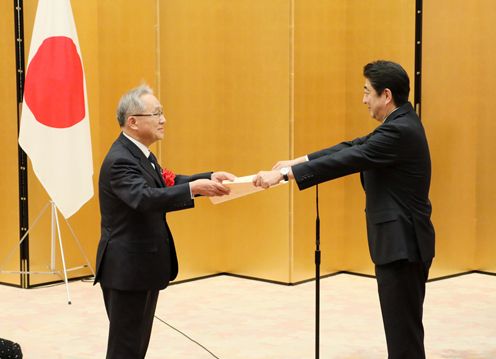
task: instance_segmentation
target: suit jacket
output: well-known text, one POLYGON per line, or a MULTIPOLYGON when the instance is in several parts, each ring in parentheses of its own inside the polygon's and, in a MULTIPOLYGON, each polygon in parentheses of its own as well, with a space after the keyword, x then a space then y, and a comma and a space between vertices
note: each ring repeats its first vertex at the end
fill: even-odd
POLYGON ((150 161, 137 146, 121 134, 111 147, 102 164, 99 180, 99 197, 101 217, 101 236, 97 251, 95 283, 100 282, 103 287, 121 290, 141 290, 164 289, 170 281, 176 278, 178 271, 178 263, 173 238, 166 220, 166 212, 174 211, 194 207, 188 182, 201 178, 211 178, 211 172, 190 176, 176 175, 174 187, 166 187, 160 174, 161 168, 154 169, 150 161))
POLYGON ((354 173, 360 172, 362 184, 366 194, 366 214, 369 249, 372 260, 377 264, 383 264, 402 259, 429 261, 435 255, 435 232, 430 219, 431 213, 431 204, 428 197, 431 175, 431 164, 428 144, 423 126, 410 103, 406 103, 393 112, 387 119, 370 134, 308 155, 310 161, 291 167, 300 190, 317 184, 354 173))

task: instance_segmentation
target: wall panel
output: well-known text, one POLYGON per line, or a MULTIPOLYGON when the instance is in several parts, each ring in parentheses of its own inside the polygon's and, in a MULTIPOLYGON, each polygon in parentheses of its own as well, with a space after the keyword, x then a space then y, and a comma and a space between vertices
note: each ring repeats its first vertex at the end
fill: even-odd
MULTIPOLYGON (((494 185, 496 181, 496 162, 494 158, 496 151, 496 142, 494 138, 496 127, 492 110, 492 104, 496 94, 496 90, 494 86, 494 79, 496 79, 496 70, 494 64, 494 60, 496 56, 496 25, 494 21, 496 10, 496 2, 488 0, 478 1, 473 15, 477 20, 472 29, 473 35, 470 39, 474 44, 474 50, 464 56, 473 56, 478 64, 471 71, 477 82, 477 105, 473 113, 465 112, 463 117, 469 117, 465 120, 477 119, 477 131, 476 208, 477 221, 476 234, 475 268, 483 271, 496 272, 496 243, 494 239, 496 231, 496 224, 494 220, 496 216, 496 189, 494 185)), ((473 14, 465 14, 466 17, 473 14)))
MULTIPOLYGON (((224 138, 232 138, 229 148, 237 148, 236 152, 228 150, 228 155, 224 159, 226 163, 230 164, 235 172, 244 175, 271 168, 276 159, 289 157, 289 113, 290 109, 289 94, 290 79, 289 58, 289 39, 290 8, 287 0, 274 0, 269 2, 264 0, 242 0, 234 2, 226 1, 226 21, 225 36, 226 40, 225 123, 230 124, 231 128, 224 127, 224 138)), ((290 229, 289 222, 289 185, 264 193, 260 193, 224 209, 224 218, 232 218, 224 242, 229 249, 226 253, 225 264, 227 271, 256 277, 288 282, 290 261, 289 244, 290 229)))
MULTIPOLYGON (((294 157, 298 157, 342 141, 345 136, 346 123, 345 112, 346 77, 346 6, 345 2, 322 1, 318 0, 310 1, 295 1, 294 15, 295 19, 294 42, 294 157)), ((337 180, 319 186, 321 230, 322 274, 339 271, 343 266, 344 238, 346 230, 344 222, 345 212, 344 180, 337 180)), ((295 282, 314 277, 315 273, 314 255, 315 247, 315 186, 302 192, 293 184, 294 195, 293 210, 293 271, 291 281, 295 282)))
MULTIPOLYGON (((20 270, 20 256, 17 244, 19 240, 19 202, 17 126, 16 70, 15 51, 14 14, 13 2, 1 1, 0 6, 0 50, 0 97, 0 110, 3 120, 2 132, 0 130, 0 141, 3 145, 4 152, 0 159, 0 170, 2 181, 0 188, 0 211, 2 234, 0 242, 0 269, 5 270, 20 270), (13 254, 8 259, 8 254, 13 250, 13 254)), ((20 275, 4 274, 0 278, 0 282, 20 285, 20 275)))
POLYGON ((484 12, 480 8, 481 2, 449 1, 426 1, 424 5, 423 87, 422 116, 430 141, 433 169, 431 196, 433 204, 433 221, 437 232, 436 257, 433 268, 433 275, 445 275, 475 269, 475 254, 477 235, 477 181, 478 121, 482 119, 478 114, 484 109, 482 100, 486 94, 489 101, 490 93, 484 91, 480 86, 480 79, 487 75, 481 67, 479 52, 482 44, 478 38, 479 18, 484 12))
MULTIPOLYGON (((162 165, 177 173, 190 174, 224 168, 228 165, 221 162, 218 141, 218 134, 224 115, 222 98, 224 86, 222 77, 224 46, 222 39, 223 25, 222 15, 223 3, 219 1, 194 1, 190 2, 176 1, 165 1, 160 3, 160 91, 166 117, 165 138, 160 145, 160 157, 162 165)), ((221 271, 223 254, 219 249, 221 241, 220 230, 222 226, 218 207, 213 207, 207 198, 196 198, 194 209, 168 214, 168 222, 174 235, 180 266, 179 278, 183 279, 215 273, 221 271)))
MULTIPOLYGON (((302 0, 149 0, 138 2, 122 0, 72 0, 86 74, 93 148, 95 197, 69 220, 93 266, 100 232, 97 181, 101 161, 120 131, 114 112, 121 94, 144 81, 153 87, 163 104, 167 120, 165 140, 151 148, 164 166, 182 174, 211 170, 227 170, 243 176, 270 167, 278 160, 294 157, 369 133, 377 126, 361 103, 363 92, 362 65, 379 58, 401 62, 413 81, 414 59, 415 2, 410 0, 344 0, 340 1, 302 0)), ((493 154, 496 150, 492 136, 494 125, 489 107, 493 96, 495 26, 493 21, 496 5, 490 0, 471 1, 424 1, 422 117, 430 144, 433 167, 431 194, 434 224, 437 234, 437 255, 430 277, 478 269, 496 272, 496 246, 493 240, 495 203, 493 154)), ((295 183, 214 207, 207 198, 198 198, 195 209, 168 214, 168 220, 175 235, 180 261, 180 279, 225 272, 285 282, 294 282, 314 277, 315 188, 299 191, 295 183)), ((365 197, 357 175, 320 185, 322 274, 342 270, 373 274, 367 245, 364 213, 365 197)), ((0 6, 1 29, 0 52, 13 55, 0 58, 0 93, 3 99, 0 109, 9 120, 1 136, 9 155, 2 158, 2 173, 7 182, 0 190, 3 200, 0 209, 5 240, 0 243, 1 254, 18 241, 17 136, 15 93, 15 63, 12 4, 4 1, 0 6)), ((46 270, 50 255, 50 218, 48 212, 30 234, 31 270, 46 270)), ((29 182, 30 224, 49 199, 30 167, 29 182)), ((60 216, 68 266, 82 265, 83 260, 60 216)), ((37 0, 25 0, 25 45, 27 58, 37 0)), ((60 279, 55 276, 32 276, 31 284, 60 279)), ((18 283, 18 277, 2 275, 0 281, 18 283)), ((18 267, 18 250, 8 267, 18 267)))
MULTIPOLYGON (((288 1, 177 1, 161 1, 160 11, 161 21, 160 43, 161 91, 168 120, 166 139, 162 145, 163 164, 180 173, 191 173, 207 170, 229 170, 241 176, 254 173, 263 168, 270 168, 275 160, 288 157, 289 153, 289 10, 288 1)), ((288 282, 289 262, 289 185, 230 203, 214 206, 206 199, 196 199, 196 209, 169 215, 182 265, 181 279, 221 271, 288 282)))

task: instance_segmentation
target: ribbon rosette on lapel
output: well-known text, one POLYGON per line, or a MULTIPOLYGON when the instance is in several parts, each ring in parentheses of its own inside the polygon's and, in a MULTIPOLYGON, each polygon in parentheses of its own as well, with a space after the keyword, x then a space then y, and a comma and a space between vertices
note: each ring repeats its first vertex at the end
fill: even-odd
POLYGON ((176 176, 174 172, 165 168, 163 168, 162 171, 162 176, 167 187, 174 186, 175 182, 175 178, 176 176))

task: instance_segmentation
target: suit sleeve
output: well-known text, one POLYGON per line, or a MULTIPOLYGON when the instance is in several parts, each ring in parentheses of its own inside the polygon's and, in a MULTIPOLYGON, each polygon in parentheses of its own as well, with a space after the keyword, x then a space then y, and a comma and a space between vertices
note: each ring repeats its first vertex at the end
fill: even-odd
POLYGON ((144 176, 143 171, 139 163, 121 158, 113 163, 110 168, 110 187, 113 193, 130 207, 139 211, 151 211, 162 210, 167 212, 194 207, 194 202, 191 198, 189 184, 185 183, 170 187, 155 187, 151 186, 144 176))
POLYGON ((189 176, 185 175, 176 175, 175 182, 176 185, 188 183, 198 179, 211 179, 212 172, 204 172, 206 173, 201 173, 189 176))
POLYGON ((300 190, 305 189, 314 185, 351 174, 374 168, 386 167, 394 164, 398 159, 402 145, 400 131, 392 125, 386 124, 378 127, 374 132, 367 136, 348 142, 344 142, 338 145, 322 151, 309 155, 309 161, 293 166, 292 169, 295 179, 300 190))
POLYGON ((328 148, 308 154, 308 156, 309 160, 313 160, 320 157, 330 155, 334 153, 338 152, 344 149, 352 147, 362 143, 366 140, 368 136, 364 136, 366 137, 357 138, 351 141, 346 141, 328 148))

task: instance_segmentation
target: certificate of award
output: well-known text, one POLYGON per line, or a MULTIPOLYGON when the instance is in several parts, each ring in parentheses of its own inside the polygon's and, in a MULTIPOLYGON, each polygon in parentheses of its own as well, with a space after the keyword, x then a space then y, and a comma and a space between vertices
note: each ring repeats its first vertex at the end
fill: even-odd
MULTIPOLYGON (((255 175, 248 175, 250 176, 238 177, 233 181, 224 180, 222 184, 231 189, 230 194, 223 196, 209 197, 213 204, 216 204, 228 201, 251 194, 256 192, 263 191, 265 188, 254 186, 252 182, 255 175)), ((280 183, 270 187, 273 188, 288 182, 282 180, 280 183)))

